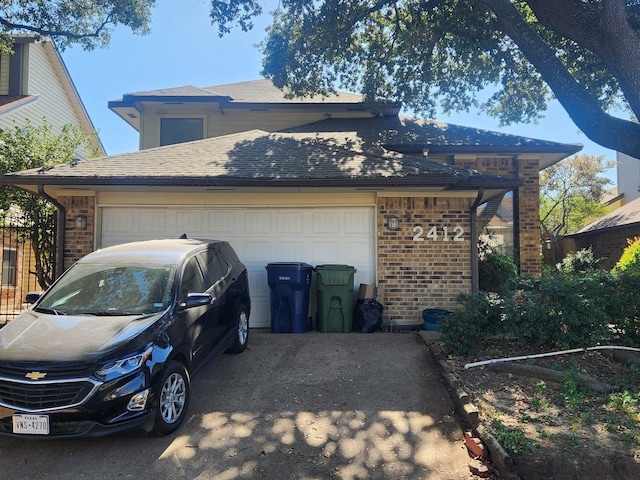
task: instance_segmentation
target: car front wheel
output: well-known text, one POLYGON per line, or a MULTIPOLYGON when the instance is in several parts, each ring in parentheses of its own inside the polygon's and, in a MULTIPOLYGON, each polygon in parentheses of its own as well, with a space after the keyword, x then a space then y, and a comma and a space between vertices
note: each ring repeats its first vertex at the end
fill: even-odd
POLYGON ((168 435, 175 431, 181 424, 185 418, 190 396, 190 383, 188 371, 180 362, 172 361, 168 365, 164 372, 157 397, 157 406, 155 423, 153 431, 155 435, 163 436, 168 435))
POLYGON ((234 339, 234 343, 228 350, 228 352, 237 354, 242 352, 246 349, 249 333, 249 314, 247 308, 242 304, 238 309, 236 316, 234 339))

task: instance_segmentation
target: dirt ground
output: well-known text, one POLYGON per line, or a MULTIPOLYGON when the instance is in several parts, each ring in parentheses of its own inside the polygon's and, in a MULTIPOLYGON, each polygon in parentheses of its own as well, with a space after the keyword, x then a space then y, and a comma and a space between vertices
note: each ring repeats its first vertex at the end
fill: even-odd
POLYGON ((513 460, 517 473, 523 480, 536 479, 604 479, 628 480, 640 478, 640 368, 615 360, 603 351, 593 351, 500 363, 496 365, 465 367, 469 363, 484 360, 542 353, 534 349, 509 351, 505 346, 487 345, 472 357, 466 358, 450 356, 442 346, 436 345, 474 404, 479 410, 480 422, 497 438, 513 460), (587 379, 596 388, 611 389, 611 393, 596 393, 580 381, 587 379), (543 380, 537 375, 524 374, 519 369, 541 372, 543 380), (551 381, 546 375, 556 376, 555 372, 561 372, 561 381, 551 381))

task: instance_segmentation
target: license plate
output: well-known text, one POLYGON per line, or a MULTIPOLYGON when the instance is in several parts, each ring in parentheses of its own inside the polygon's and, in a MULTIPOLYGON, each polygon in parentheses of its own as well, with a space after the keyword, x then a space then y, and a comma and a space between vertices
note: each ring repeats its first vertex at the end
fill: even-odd
POLYGON ((48 435, 50 430, 49 425, 49 417, 46 415, 13 414, 13 433, 18 434, 33 434, 48 435))

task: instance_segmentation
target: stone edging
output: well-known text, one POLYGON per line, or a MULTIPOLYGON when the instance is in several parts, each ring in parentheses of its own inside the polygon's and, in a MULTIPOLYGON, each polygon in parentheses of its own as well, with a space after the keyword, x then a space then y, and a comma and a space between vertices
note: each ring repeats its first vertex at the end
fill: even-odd
POLYGON ((489 453, 489 459, 498 471, 501 477, 510 480, 520 480, 520 476, 517 474, 513 460, 493 435, 486 431, 485 427, 480 423, 478 408, 472 404, 469 397, 462 387, 459 379, 451 370, 448 364, 441 354, 432 348, 434 342, 439 339, 439 332, 421 330, 419 333, 434 359, 440 374, 446 385, 457 411, 466 421, 472 430, 486 446, 489 453))

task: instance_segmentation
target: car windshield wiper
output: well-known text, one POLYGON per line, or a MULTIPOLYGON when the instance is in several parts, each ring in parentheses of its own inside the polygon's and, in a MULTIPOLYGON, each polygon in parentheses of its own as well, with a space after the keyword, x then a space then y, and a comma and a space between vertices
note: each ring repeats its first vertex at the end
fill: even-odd
POLYGON ((67 315, 67 312, 51 308, 41 307, 36 307, 35 310, 36 312, 49 314, 60 315, 67 315))
POLYGON ((140 315, 140 312, 125 311, 105 310, 97 311, 82 312, 81 315, 104 316, 123 316, 136 315, 140 315))

